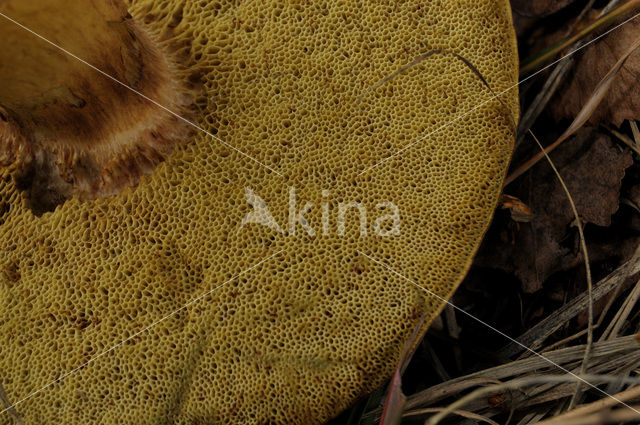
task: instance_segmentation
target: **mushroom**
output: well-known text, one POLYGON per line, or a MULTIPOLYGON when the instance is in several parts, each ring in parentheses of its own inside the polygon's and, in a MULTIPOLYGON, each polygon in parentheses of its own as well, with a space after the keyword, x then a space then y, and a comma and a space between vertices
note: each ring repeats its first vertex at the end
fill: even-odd
MULTIPOLYGON (((515 132, 512 113, 517 115, 517 52, 507 0, 444 2, 310 1, 131 1, 126 5, 117 0, 0 0, 0 112, 0 383, 24 423, 239 424, 321 424, 387 380, 414 325, 425 317, 423 329, 437 316, 465 274, 491 218, 510 157, 515 132)), ((4 410, 0 424, 12 422, 4 410)))

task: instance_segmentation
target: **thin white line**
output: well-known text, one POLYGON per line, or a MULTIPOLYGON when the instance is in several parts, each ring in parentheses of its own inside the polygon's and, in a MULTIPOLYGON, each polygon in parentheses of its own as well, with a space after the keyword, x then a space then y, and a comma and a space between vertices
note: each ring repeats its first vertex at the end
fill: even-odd
POLYGON ((194 123, 179 115, 161 104, 138 91, 105 72, 51 41, 4 14, 0 11, 0 16, 1 16, 58 49, 77 60, 88 66, 111 80, 135 93, 150 102, 189 125, 211 137, 231 149, 264 167, 274 173, 284 178, 285 176, 279 172, 242 151, 194 123))
POLYGON ((181 307, 130 336, 117 344, 95 356, 83 364, 64 374, 55 380, 37 390, 10 406, 0 412, 1 415, 26 401, 51 386, 59 382, 114 350, 121 346, 132 339, 149 330, 153 327, 171 317, 195 303, 206 297, 218 289, 259 266, 285 250, 280 250, 245 270, 234 276, 228 280, 205 293, 193 299, 181 307))
POLYGON ((363 171, 356 175, 357 178, 389 160, 434 134, 463 118, 493 100, 516 87, 552 66, 565 59, 571 56, 580 50, 584 48, 630 21, 640 16, 640 12, 632 17, 612 28, 562 57, 523 79, 499 93, 482 102, 466 112, 460 115, 417 140, 407 145, 388 157, 369 167, 363 171))
POLYGON ((411 283, 418 288, 446 303, 455 309, 476 321, 514 343, 516 343, 524 349, 544 360, 568 374, 579 380, 596 390, 609 397, 624 406, 632 410, 640 415, 640 412, 617 398, 611 395, 605 391, 590 383, 581 377, 563 367, 541 354, 521 343, 508 335, 471 314, 442 297, 418 284, 411 279, 401 274, 390 267, 363 252, 359 250, 357 252, 377 264, 382 266, 393 273, 411 283))

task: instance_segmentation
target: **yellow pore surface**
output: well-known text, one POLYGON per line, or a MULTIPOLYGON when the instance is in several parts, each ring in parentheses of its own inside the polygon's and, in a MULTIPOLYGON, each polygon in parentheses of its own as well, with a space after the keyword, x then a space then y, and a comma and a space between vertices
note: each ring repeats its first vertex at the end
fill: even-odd
MULTIPOLYGON (((11 402, 19 401, 216 287, 215 291, 27 399, 15 408, 27 424, 319 424, 346 408, 360 396, 382 384, 394 369, 402 346, 420 316, 426 313, 430 323, 444 303, 359 253, 370 255, 427 289, 448 299, 463 277, 491 217, 513 145, 513 121, 472 70, 449 54, 436 54, 380 86, 373 85, 434 48, 459 53, 478 69, 497 93, 511 87, 517 79, 516 50, 507 0, 423 1, 140 1, 131 4, 131 13, 168 49, 186 60, 184 78, 198 71, 205 81, 197 94, 198 124, 229 144, 278 172, 282 177, 202 132, 189 139, 136 188, 107 199, 68 202, 38 218, 26 206, 7 169, 0 176, 0 380, 11 402), (263 199, 283 232, 255 223, 240 224, 249 211, 246 187, 263 199), (390 201, 398 207, 400 223, 398 234, 382 236, 374 232, 374 221, 388 213, 376 204, 390 201), (291 235, 288 224, 290 188, 295 188, 296 210, 313 203, 305 218, 315 237, 297 222, 291 235), (361 232, 358 208, 347 210, 342 236, 338 230, 338 203, 360 202, 367 212, 366 235, 361 232), (364 174, 357 174, 418 140, 415 144, 364 174), (327 232, 322 229, 323 202, 328 210, 327 232)), ((517 89, 509 90, 501 99, 517 114, 517 89)), ((11 424, 10 415, 3 413, 0 423, 11 424)))

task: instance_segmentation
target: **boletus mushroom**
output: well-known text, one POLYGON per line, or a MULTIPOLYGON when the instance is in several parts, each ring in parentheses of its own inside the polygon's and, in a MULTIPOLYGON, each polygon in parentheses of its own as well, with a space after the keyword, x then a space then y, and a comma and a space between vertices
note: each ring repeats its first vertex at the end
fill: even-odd
POLYGON ((405 341, 423 317, 423 333, 464 276, 491 217, 511 153, 517 113, 517 53, 508 0, 416 1, 296 1, 4 0, 0 2, 0 352, 0 383, 13 409, 2 411, 0 424, 9 424, 17 414, 27 424, 321 424, 385 381, 393 371, 405 341))

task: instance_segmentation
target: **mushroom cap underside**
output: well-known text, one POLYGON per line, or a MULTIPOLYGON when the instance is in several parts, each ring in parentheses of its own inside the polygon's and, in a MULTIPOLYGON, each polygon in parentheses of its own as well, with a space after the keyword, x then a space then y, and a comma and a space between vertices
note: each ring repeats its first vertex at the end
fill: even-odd
MULTIPOLYGON (((150 1, 131 1, 128 12, 179 62, 178 79, 202 78, 194 96, 196 124, 210 134, 199 131, 185 140, 139 184, 116 195, 86 201, 74 197, 41 216, 34 215, 16 183, 11 166, 0 170, 0 382, 12 403, 25 398, 71 371, 76 371, 25 400, 15 409, 26 423, 237 424, 311 424, 324 422, 385 381, 394 369, 403 344, 420 318, 426 317, 424 330, 445 304, 419 286, 447 300, 464 276, 492 215, 511 154, 517 113, 517 53, 507 0, 421 1, 150 1), (244 220, 248 214, 267 207, 273 221, 244 220), (406 67, 431 50, 440 52, 406 67), (303 220, 295 215, 310 204, 303 220)), ((5 412, 0 424, 12 423, 5 412)))

